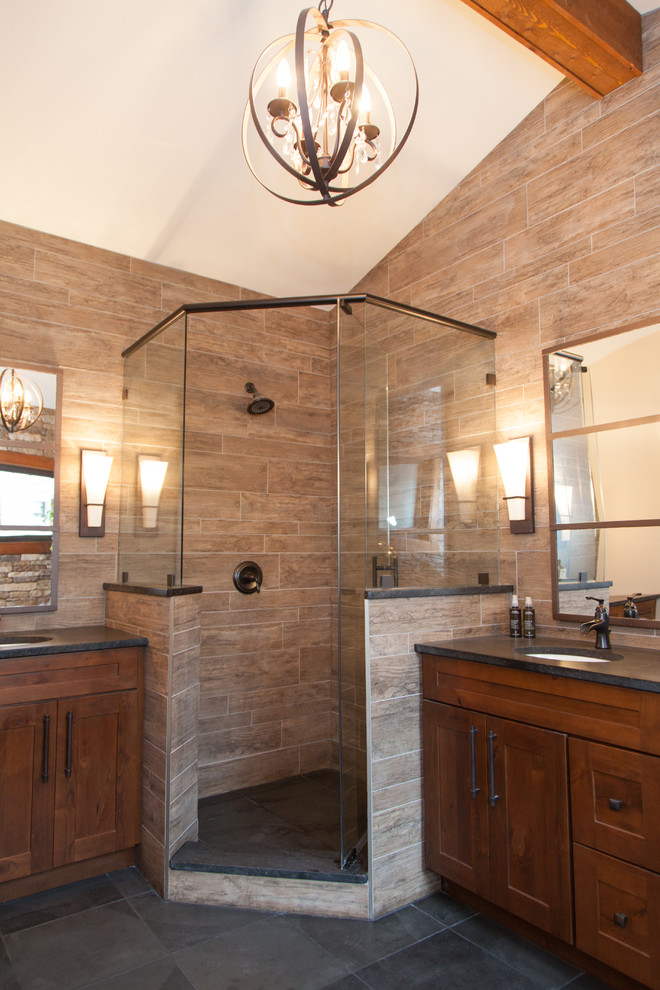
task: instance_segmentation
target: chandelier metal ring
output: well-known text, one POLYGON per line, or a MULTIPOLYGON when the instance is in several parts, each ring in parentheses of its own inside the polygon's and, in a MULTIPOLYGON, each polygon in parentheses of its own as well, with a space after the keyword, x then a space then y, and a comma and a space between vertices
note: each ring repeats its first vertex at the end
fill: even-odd
POLYGON ((279 199, 297 205, 338 205, 350 196, 368 186, 393 163, 409 137, 416 117, 419 99, 418 79, 412 57, 399 38, 381 25, 361 20, 327 21, 327 11, 307 7, 299 15, 295 34, 283 36, 270 44, 260 55, 252 73, 242 128, 242 144, 247 163, 259 183, 279 199), (409 72, 413 92, 409 121, 398 140, 396 132, 396 118, 388 95, 378 75, 364 59, 362 45, 356 32, 362 29, 377 32, 397 47, 409 72), (260 138, 256 149, 265 148, 278 166, 295 179, 308 195, 304 198, 291 196, 288 190, 275 188, 263 174, 268 165, 257 168, 249 149, 251 130, 260 138), (294 60, 296 105, 289 97, 287 85, 273 85, 276 62, 287 62, 293 52, 294 60), (372 123, 369 109, 364 109, 367 93, 366 78, 377 96, 380 119, 372 123), (349 52, 352 71, 336 69, 340 43, 349 52), (259 100, 267 84, 279 94, 268 101, 259 100), (264 102, 270 115, 265 127, 261 124, 264 102), (381 162, 382 144, 386 144, 385 159, 381 162), (361 168, 368 172, 364 178, 358 176, 361 168))

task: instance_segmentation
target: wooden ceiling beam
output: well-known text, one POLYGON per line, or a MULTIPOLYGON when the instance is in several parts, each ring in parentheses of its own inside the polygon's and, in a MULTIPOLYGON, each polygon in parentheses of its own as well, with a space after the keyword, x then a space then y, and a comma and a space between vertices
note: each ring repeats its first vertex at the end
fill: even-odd
POLYGON ((641 14, 625 0, 462 0, 469 6, 598 98, 602 97, 643 72, 641 14))

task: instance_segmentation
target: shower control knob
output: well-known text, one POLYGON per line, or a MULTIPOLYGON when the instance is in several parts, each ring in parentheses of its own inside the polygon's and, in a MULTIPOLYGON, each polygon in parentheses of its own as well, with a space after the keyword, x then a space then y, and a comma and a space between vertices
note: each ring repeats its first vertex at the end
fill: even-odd
POLYGON ((242 561, 235 569, 233 575, 233 581, 234 585, 238 591, 244 594, 251 594, 259 591, 263 580, 263 574, 259 565, 252 561, 242 561))

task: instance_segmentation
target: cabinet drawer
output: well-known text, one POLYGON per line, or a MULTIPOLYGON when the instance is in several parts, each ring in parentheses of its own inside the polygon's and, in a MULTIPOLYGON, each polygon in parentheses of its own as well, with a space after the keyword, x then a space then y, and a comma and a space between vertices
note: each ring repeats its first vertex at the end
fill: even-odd
POLYGON ((660 758, 573 738, 569 745, 573 837, 575 841, 660 873, 660 758))
POLYGON ((576 947, 655 990, 660 990, 660 877, 656 874, 605 855, 576 843, 574 848, 576 947))
POLYGON ((57 698, 134 689, 138 687, 140 674, 139 659, 142 648, 138 647, 123 648, 47 655, 0 660, 0 696, 3 705, 32 702, 57 698))

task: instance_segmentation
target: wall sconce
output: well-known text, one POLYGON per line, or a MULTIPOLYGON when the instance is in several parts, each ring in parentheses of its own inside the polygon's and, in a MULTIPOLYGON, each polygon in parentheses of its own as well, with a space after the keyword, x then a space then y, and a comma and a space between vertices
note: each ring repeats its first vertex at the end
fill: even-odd
POLYGON ((167 461, 145 455, 138 455, 138 461, 142 499, 143 515, 143 528, 148 529, 155 529, 157 525, 157 516, 158 506, 168 465, 167 461))
POLYGON ((105 496, 113 457, 100 450, 81 450, 80 512, 79 525, 79 536, 84 537, 101 537, 105 535, 105 496))
POLYGON ((476 518, 476 497, 480 457, 480 448, 476 447, 456 451, 446 452, 458 500, 460 519, 465 522, 474 522, 476 518))
POLYGON ((531 533, 535 532, 532 469, 532 437, 525 437, 511 440, 505 443, 495 444, 494 448, 505 490, 505 498, 509 515, 511 533, 531 533))

